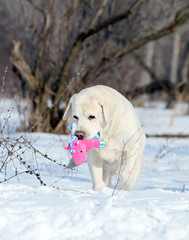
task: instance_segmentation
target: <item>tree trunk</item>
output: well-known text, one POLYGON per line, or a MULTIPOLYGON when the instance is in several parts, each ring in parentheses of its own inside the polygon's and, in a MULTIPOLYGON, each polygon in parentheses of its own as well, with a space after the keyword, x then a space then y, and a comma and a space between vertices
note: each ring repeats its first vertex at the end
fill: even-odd
MULTIPOLYGON (((152 63, 154 51, 154 47, 155 43, 154 42, 150 42, 150 43, 146 45, 146 49, 145 60, 146 65, 150 68, 152 68, 152 63)), ((147 85, 149 82, 150 84, 151 78, 150 74, 146 71, 142 71, 141 78, 141 84, 143 85, 147 85)))
POLYGON ((174 35, 173 53, 171 60, 172 58, 171 64, 171 68, 170 79, 173 84, 176 84, 177 82, 178 67, 178 63, 180 50, 180 34, 178 30, 174 35))

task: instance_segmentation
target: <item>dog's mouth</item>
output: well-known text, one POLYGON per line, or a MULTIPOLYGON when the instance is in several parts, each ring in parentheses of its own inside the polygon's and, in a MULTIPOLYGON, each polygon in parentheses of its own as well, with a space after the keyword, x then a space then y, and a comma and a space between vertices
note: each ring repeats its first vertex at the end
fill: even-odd
POLYGON ((77 131, 76 130, 75 135, 79 140, 84 140, 84 139, 86 136, 85 132, 83 131, 77 131))
MULTIPOLYGON (((75 134, 75 136, 77 136, 79 140, 87 140, 91 138, 88 138, 87 134, 83 131, 76 131, 75 134)), ((97 133, 100 138, 100 132, 97 133)), ((93 135, 93 137, 94 137, 94 136, 93 135)))

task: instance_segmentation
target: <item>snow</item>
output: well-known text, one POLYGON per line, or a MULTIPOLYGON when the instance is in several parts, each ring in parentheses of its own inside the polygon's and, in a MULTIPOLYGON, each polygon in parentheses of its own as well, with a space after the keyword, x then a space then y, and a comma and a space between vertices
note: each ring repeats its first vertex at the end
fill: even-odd
MULTIPOLYGON (((40 173, 40 177, 47 186, 42 186, 34 174, 24 173, 5 182, 0 184, 0 239, 5 240, 73 240, 95 239, 122 240, 154 240, 158 239, 167 240, 184 240, 189 239, 189 143, 189 138, 147 138, 141 175, 133 192, 115 191, 113 195, 113 189, 103 188, 99 193, 91 190, 92 184, 87 164, 80 165, 78 169, 71 171, 64 168, 63 164, 67 164, 69 160, 69 154, 62 148, 68 141, 68 136, 39 133, 15 133, 12 127, 19 126, 20 122, 16 114, 11 113, 10 126, 6 125, 4 137, 9 136, 12 140, 21 136, 29 141, 34 148, 17 148, 16 152, 34 169, 40 173), (56 164, 39 154, 44 153, 52 160, 56 160, 56 164), (39 153, 34 152, 36 148, 39 153)), ((173 126, 169 125, 174 110, 165 110, 162 103, 154 106, 148 105, 143 108, 136 108, 147 134, 189 134, 189 116, 184 114, 185 110, 179 108, 173 122, 173 126)), ((26 169, 14 158, 0 174, 0 181, 7 178, 15 173, 15 165, 18 173, 26 169)), ((0 146, 0 166, 6 149, 0 146)), ((3 101, 3 112, 0 104, 2 118, 5 114, 7 101, 3 101)), ((112 181, 115 185, 117 177, 112 181)))
POLYGON ((159 103, 160 102, 154 104, 147 103, 144 108, 138 108, 137 106, 136 110, 141 119, 142 124, 143 122, 145 133, 149 135, 189 135, 189 119, 187 114, 189 109, 189 104, 178 104, 173 108, 175 109, 165 109, 165 104, 161 102, 159 103))

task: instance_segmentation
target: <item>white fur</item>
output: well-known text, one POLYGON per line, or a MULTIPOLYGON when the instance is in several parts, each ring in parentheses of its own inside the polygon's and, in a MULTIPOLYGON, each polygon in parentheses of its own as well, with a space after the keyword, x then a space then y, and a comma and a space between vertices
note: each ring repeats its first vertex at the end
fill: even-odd
MULTIPOLYGON (((117 184, 117 189, 133 190, 141 169, 142 159, 146 139, 137 116, 132 105, 128 100, 115 90, 109 87, 103 86, 95 86, 83 90, 71 98, 68 107, 65 112, 63 119, 67 121, 70 117, 73 126, 72 133, 74 135, 76 131, 83 131, 85 135, 84 139, 89 139, 95 136, 96 132, 100 132, 100 139, 104 140, 105 144, 106 144, 104 148, 98 149, 93 148, 88 154, 88 163, 93 183, 93 189, 98 191, 103 186, 111 187, 112 185, 111 179, 114 174, 119 174, 119 180, 117 184), (90 120, 89 116, 95 116, 95 119, 90 120), (78 119, 73 118, 75 115, 78 119)), ((71 160, 69 166, 73 166, 73 160, 71 160)))

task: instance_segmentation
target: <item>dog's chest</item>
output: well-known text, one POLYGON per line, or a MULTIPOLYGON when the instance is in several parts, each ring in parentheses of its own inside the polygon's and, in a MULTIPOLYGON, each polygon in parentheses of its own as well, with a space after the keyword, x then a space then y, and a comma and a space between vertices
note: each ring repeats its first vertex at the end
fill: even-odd
POLYGON ((93 151, 96 151, 98 156, 98 160, 101 161, 103 161, 106 165, 110 165, 110 166, 116 162, 120 162, 121 156, 122 155, 120 151, 121 150, 115 149, 111 149, 106 147, 106 150, 105 148, 103 149, 93 149, 93 151))

